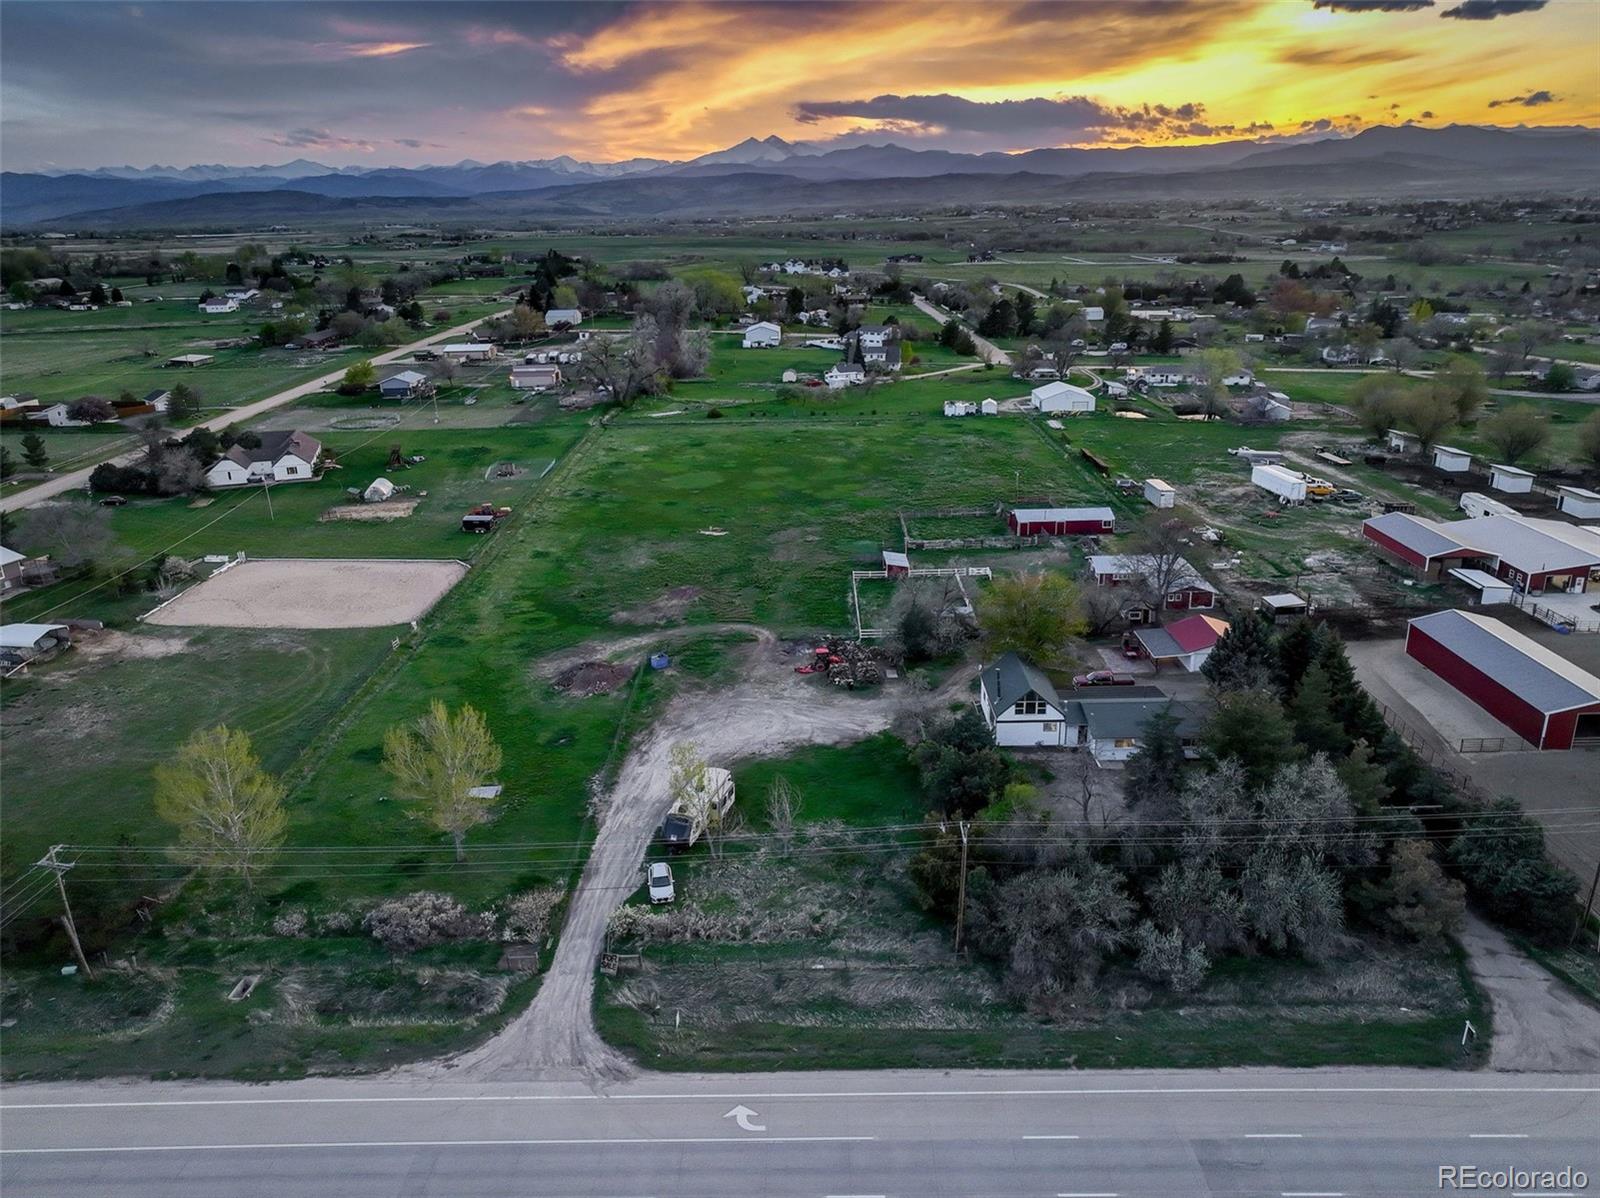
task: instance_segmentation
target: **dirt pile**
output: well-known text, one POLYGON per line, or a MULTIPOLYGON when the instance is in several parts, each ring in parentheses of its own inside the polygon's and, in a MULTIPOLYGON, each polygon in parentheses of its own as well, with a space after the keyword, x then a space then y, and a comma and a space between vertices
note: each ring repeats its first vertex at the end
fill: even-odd
POLYGON ((573 697, 588 697, 612 692, 624 684, 633 675, 634 667, 620 664, 600 661, 585 661, 567 668, 556 676, 552 684, 554 689, 573 697))

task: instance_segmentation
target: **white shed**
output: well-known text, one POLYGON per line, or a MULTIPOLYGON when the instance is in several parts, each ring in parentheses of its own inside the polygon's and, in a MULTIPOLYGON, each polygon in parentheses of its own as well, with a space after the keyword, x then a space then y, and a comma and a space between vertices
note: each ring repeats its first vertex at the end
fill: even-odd
POLYGON ((365 490, 362 497, 364 502, 371 503, 383 502, 392 498, 395 492, 395 485, 385 477, 378 477, 365 490))
POLYGON ((1171 508, 1175 507, 1176 491, 1172 486, 1163 480, 1155 478, 1150 478, 1143 481, 1143 495, 1147 502, 1158 508, 1171 508))
POLYGON ((1531 472, 1510 465, 1498 464, 1491 466, 1490 472, 1492 489, 1507 493, 1527 493, 1531 492, 1535 475, 1531 472))
POLYGON ((1420 438, 1413 434, 1399 429, 1389 429, 1386 436, 1386 445, 1391 452, 1400 453, 1411 453, 1419 451, 1421 446, 1420 438))
POLYGON ((981 410, 983 415, 997 415, 999 410, 998 402, 992 398, 985 398, 981 404, 981 410))
POLYGON ((1468 472, 1471 466, 1471 454, 1467 451, 1443 445, 1436 445, 1433 450, 1433 466, 1442 471, 1456 473, 1468 472))
POLYGON ((1574 486, 1558 486, 1557 510, 1580 519, 1593 519, 1600 518, 1600 493, 1574 486))
POLYGON ((1464 584, 1476 593, 1475 605, 1488 605, 1511 602, 1512 588, 1511 583, 1479 569, 1453 568, 1448 571, 1449 576, 1464 584))
POLYGON ((1096 400, 1093 394, 1083 388, 1057 381, 1032 389, 1031 394, 1032 406, 1038 411, 1050 413, 1093 413, 1096 409, 1096 400))
POLYGON ((798 382, 798 372, 793 369, 785 369, 781 375, 781 382, 788 384, 793 384, 798 382))

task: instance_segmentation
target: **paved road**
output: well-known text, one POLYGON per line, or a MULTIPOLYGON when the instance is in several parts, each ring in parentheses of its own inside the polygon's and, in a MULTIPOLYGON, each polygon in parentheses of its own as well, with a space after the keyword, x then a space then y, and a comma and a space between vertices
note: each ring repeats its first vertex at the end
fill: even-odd
MULTIPOLYGON (((133 1084, 10 1089, 5 1096, 0 1167, 6 1192, 38 1198, 173 1198, 482 1195, 687 1198, 901 1195, 936 1198, 1030 1195, 1178 1198, 1320 1195, 1368 1198, 1438 1195, 1440 1166, 1579 1168, 1600 1186, 1600 1078, 1370 1070, 1238 1071, 1173 1073, 887 1073, 646 1077, 596 1093, 570 1083, 498 1086, 324 1080, 261 1087, 133 1084), (732 1113, 742 1108, 751 1130, 741 1130, 732 1113)), ((1582 1193, 1579 1188, 1534 1184, 1493 1192, 1582 1193)))
MULTIPOLYGON (((260 400, 227 411, 194 426, 219 431, 229 426, 251 420, 265 413, 320 390, 342 379, 347 365, 260 400)), ((108 460, 130 465, 143 451, 129 453, 114 454, 30 488, 0 498, 0 511, 20 510, 66 492, 84 488, 94 467, 108 460)), ((428 336, 371 358, 374 365, 382 365, 410 355, 415 350, 431 344, 461 336, 485 321, 504 316, 508 310, 500 311, 428 336)))
MULTIPOLYGON (((974 332, 972 337, 982 359, 997 366, 1008 366, 1013 363, 1009 353, 974 332)), ((918 309, 942 325, 948 322, 953 317, 922 296, 914 294, 913 302, 918 309)))

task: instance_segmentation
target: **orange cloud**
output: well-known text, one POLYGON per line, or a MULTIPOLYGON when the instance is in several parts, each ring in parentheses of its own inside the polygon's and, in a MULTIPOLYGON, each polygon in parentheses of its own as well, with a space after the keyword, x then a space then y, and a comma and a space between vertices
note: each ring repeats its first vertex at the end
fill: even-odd
POLYGON ((340 47, 344 54, 350 57, 365 58, 389 57, 428 47, 431 43, 419 42, 386 41, 382 42, 352 43, 340 47))

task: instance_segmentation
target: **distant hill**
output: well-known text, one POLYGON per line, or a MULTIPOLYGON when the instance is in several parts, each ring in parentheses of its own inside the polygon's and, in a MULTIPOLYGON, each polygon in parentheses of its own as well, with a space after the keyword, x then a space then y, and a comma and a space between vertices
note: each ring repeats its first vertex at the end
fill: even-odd
MULTIPOLYGON (((1600 187, 1600 130, 1392 126, 1297 144, 1265 147, 1255 142, 1106 149, 1041 149, 1015 154, 968 154, 884 144, 830 150, 778 138, 754 139, 683 164, 644 159, 602 167, 569 159, 334 171, 291 178, 252 172, 221 179, 178 179, 162 176, 6 174, 0 181, 0 221, 8 228, 58 223, 110 227, 314 218, 355 222, 403 209, 414 219, 517 217, 661 218, 678 216, 924 208, 946 204, 1053 203, 1079 197, 1347 196, 1589 189, 1600 187), (350 202, 318 205, 315 198, 350 202)), ((318 164, 297 162, 285 167, 298 170, 318 164)))

